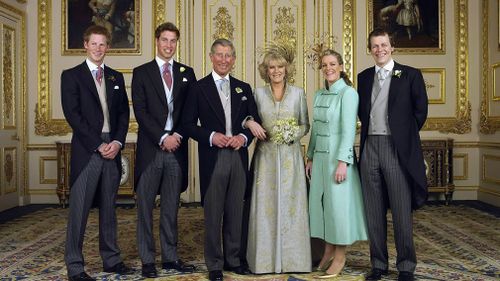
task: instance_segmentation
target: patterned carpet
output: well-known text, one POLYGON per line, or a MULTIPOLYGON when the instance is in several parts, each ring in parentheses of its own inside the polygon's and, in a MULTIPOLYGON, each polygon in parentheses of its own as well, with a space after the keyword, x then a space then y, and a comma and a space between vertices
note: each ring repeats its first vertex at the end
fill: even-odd
MULTIPOLYGON (((415 240, 419 262, 416 273, 417 280, 500 280, 500 219, 481 211, 461 205, 443 206, 425 206, 415 214, 415 240)), ((66 272, 63 261, 64 241, 67 209, 47 208, 7 222, 0 225, 0 280, 66 280, 66 272)), ((135 209, 118 208, 119 224, 119 243, 125 263, 136 269, 136 274, 129 276, 121 276, 101 272, 102 267, 98 251, 98 210, 93 210, 89 219, 84 247, 84 254, 87 264, 86 271, 99 280, 141 280, 140 271, 140 261, 137 255, 135 236, 135 209)), ((203 213, 201 208, 181 208, 179 213, 180 249, 179 256, 185 261, 190 261, 198 266, 198 273, 181 275, 163 270, 159 272, 160 277, 155 280, 207 280, 207 274, 203 262, 203 213)), ((348 263, 343 275, 330 280, 364 280, 362 275, 369 271, 368 246, 366 242, 356 244, 348 249, 348 263)), ((225 280, 314 280, 314 274, 294 274, 241 276, 225 272, 225 280)), ((385 280, 397 280, 397 274, 394 267, 395 252, 392 235, 389 239, 391 262, 390 274, 385 280)), ((155 218, 158 219, 158 210, 155 210, 155 218)))

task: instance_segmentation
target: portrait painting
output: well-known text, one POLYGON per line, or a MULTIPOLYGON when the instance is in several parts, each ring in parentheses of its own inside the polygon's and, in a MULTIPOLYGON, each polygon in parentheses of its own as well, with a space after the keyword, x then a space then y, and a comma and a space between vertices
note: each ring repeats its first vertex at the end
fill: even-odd
POLYGON ((394 37, 395 47, 398 52, 417 53, 444 53, 444 0, 369 0, 367 9, 368 11, 368 32, 370 32, 375 28, 381 27, 385 29, 394 37))
POLYGON ((140 0, 62 0, 62 15, 63 29, 62 36, 63 46, 62 55, 81 54, 85 52, 83 45, 83 33, 90 25, 100 25, 105 27, 111 34, 110 48, 107 53, 110 54, 140 54, 140 0))

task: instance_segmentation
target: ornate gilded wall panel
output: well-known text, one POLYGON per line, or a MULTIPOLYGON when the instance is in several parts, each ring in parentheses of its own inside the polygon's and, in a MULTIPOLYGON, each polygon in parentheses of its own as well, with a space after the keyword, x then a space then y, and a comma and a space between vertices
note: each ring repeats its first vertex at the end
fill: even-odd
POLYGON ((16 85, 15 65, 16 59, 15 44, 16 40, 15 35, 15 29, 7 25, 2 25, 2 63, 2 84, 3 88, 2 113, 2 129, 16 129, 16 117, 15 113, 16 97, 15 93, 16 85))
MULTIPOLYGON (((482 5, 482 84, 481 82, 482 90, 481 109, 480 124, 480 132, 484 134, 493 134, 500 129, 500 116, 491 114, 492 105, 498 107, 498 102, 495 97, 499 96, 497 87, 495 74, 500 72, 497 68, 499 64, 492 64, 490 57, 490 51, 494 50, 494 48, 489 48, 490 36, 497 36, 497 33, 490 34, 490 25, 493 25, 497 21, 491 20, 495 18, 490 16, 491 11, 495 12, 500 9, 495 5, 500 5, 499 1, 482 0, 482 5)), ((500 40, 500 38, 496 38, 495 41, 500 40)), ((500 17, 497 13, 496 17, 500 17)), ((500 29, 499 25, 496 29, 500 29)))
POLYGON ((38 84, 38 100, 35 111, 35 133, 42 136, 65 135, 72 131, 64 119, 53 119, 52 116, 51 91, 50 79, 51 71, 50 58, 51 40, 50 27, 51 29, 52 7, 52 0, 38 0, 38 84))
POLYGON ((245 70, 246 32, 245 25, 249 23, 245 23, 245 0, 234 1, 207 0, 202 2, 202 37, 203 53, 203 69, 204 73, 209 73, 212 69, 208 56, 212 42, 218 38, 224 38, 233 42, 236 51, 237 59, 233 68, 232 75, 244 80, 246 72, 245 70))
MULTIPOLYGON (((355 5, 355 0, 343 0, 343 26, 342 39, 343 51, 344 65, 344 69, 348 76, 353 78, 353 82, 356 77, 355 72, 356 74, 355 64, 356 64, 354 52, 356 48, 354 37, 354 35, 356 28, 355 5)), ((330 11, 333 8, 329 8, 330 11)), ((332 34, 331 30, 329 34, 332 34)), ((331 7, 331 5, 328 6, 331 7)))
MULTIPOLYGON (((293 51, 295 59, 295 70, 290 79, 291 83, 305 88, 307 84, 306 78, 307 74, 304 51, 307 45, 306 40, 306 23, 305 19, 306 11, 306 5, 305 1, 283 1, 277 0, 271 1, 263 0, 264 17, 263 33, 263 42, 258 43, 258 48, 264 48, 270 40, 281 45, 286 45, 293 51)), ((262 59, 258 57, 259 64, 262 59)))
POLYGON ((446 133, 463 134, 471 132, 471 105, 469 101, 468 64, 468 0, 455 0, 454 11, 455 9, 455 27, 456 71, 456 100, 457 98, 455 113, 455 117, 432 117, 428 118, 424 126, 423 130, 434 130, 446 133))
POLYGON ((5 193, 3 194, 13 193, 17 191, 17 183, 18 185, 17 178, 18 180, 17 171, 18 164, 17 152, 17 147, 5 147, 1 150, 3 151, 2 156, 2 163, 1 167, 2 171, 1 183, 4 188, 5 193))
MULTIPOLYGON (((3 189, 3 195, 11 195, 7 201, 3 201, 2 205, 17 206, 19 202, 17 195, 21 196, 25 194, 26 181, 24 176, 26 171, 23 165, 26 160, 25 148, 26 132, 26 39, 27 32, 26 27, 26 17, 24 12, 1 1, 0 4, 0 70, 1 68, 0 97, 1 110, 0 117, 0 143, 2 147, 0 150, 0 184, 3 189)), ((6 206, 0 206, 2 210, 6 206)))

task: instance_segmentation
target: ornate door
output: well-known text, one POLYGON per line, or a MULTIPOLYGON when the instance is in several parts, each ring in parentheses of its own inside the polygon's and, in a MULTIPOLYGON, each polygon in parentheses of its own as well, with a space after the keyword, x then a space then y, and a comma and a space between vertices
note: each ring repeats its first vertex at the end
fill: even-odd
POLYGON ((22 148, 23 132, 23 115, 21 109, 25 89, 22 77, 24 54, 24 47, 22 41, 24 26, 24 14, 11 7, 0 2, 0 89, 1 93, 0 104, 0 211, 14 207, 19 205, 23 198, 24 186, 22 179, 23 147, 22 148))

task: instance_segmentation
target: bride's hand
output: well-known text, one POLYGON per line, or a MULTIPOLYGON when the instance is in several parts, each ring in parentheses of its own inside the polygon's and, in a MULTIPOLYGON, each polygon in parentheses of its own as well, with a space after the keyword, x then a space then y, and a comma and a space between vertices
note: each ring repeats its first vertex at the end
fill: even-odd
POLYGON ((246 127, 249 128, 253 135, 260 140, 265 140, 266 138, 266 132, 259 123, 256 122, 252 120, 248 120, 245 124, 246 127))

